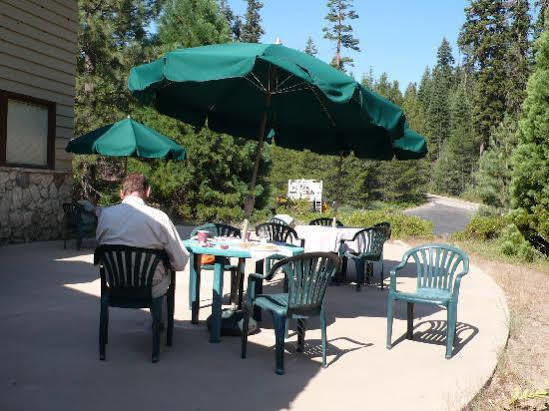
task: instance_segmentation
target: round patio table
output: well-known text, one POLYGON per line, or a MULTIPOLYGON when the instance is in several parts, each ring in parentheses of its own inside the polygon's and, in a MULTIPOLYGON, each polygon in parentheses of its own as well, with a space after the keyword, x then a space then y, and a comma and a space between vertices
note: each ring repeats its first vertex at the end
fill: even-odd
POLYGON ((244 270, 245 259, 252 258, 260 260, 261 264, 256 264, 256 269, 263 266, 263 259, 275 255, 283 255, 288 257, 304 253, 303 248, 284 243, 266 243, 272 246, 270 250, 265 249, 265 244, 250 242, 248 247, 244 247, 242 241, 236 240, 226 241, 213 239, 210 246, 203 246, 195 239, 183 240, 184 245, 190 253, 190 263, 189 302, 192 313, 192 324, 198 324, 200 280, 200 256, 203 254, 215 256, 212 307, 212 326, 210 332, 210 343, 220 342, 222 313, 223 280, 224 268, 227 258, 238 258, 239 269, 244 270), (229 248, 220 248, 225 245, 229 248))

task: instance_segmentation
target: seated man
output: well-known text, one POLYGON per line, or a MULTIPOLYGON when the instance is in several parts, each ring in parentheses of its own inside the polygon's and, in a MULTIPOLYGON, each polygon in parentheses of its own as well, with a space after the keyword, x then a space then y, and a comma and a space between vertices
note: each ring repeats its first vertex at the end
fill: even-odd
MULTIPOLYGON (((155 208, 146 205, 144 201, 150 196, 151 189, 142 173, 131 173, 124 179, 120 193, 122 204, 96 209, 98 216, 98 223, 96 234, 98 244, 116 244, 143 248, 162 249, 166 251, 173 269, 177 271, 183 270, 187 262, 189 254, 183 245, 174 225, 165 213, 155 208)), ((170 275, 165 269, 163 264, 159 264, 153 277, 152 290, 152 297, 156 298, 166 293, 170 285, 170 275)))

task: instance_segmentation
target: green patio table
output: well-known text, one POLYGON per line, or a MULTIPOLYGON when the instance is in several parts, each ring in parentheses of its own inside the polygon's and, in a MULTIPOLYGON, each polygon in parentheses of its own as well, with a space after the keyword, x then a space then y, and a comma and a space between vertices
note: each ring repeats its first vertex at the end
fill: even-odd
POLYGON ((249 258, 260 256, 261 260, 256 263, 256 267, 263 266, 259 264, 263 259, 273 255, 287 255, 288 257, 304 253, 304 248, 284 243, 267 243, 271 245, 276 246, 276 250, 269 251, 257 248, 260 243, 255 243, 249 248, 245 248, 241 247, 239 242, 231 241, 221 241, 211 240, 212 246, 203 246, 195 239, 183 240, 184 245, 190 253, 190 290, 189 301, 192 312, 192 316, 191 323, 198 324, 200 271, 200 256, 204 254, 215 256, 212 304, 212 326, 210 332, 210 343, 216 343, 220 342, 221 331, 222 311, 223 281, 224 265, 227 258, 238 258, 240 267, 244 268, 245 260, 249 258), (225 249, 220 245, 228 245, 229 247, 225 249))

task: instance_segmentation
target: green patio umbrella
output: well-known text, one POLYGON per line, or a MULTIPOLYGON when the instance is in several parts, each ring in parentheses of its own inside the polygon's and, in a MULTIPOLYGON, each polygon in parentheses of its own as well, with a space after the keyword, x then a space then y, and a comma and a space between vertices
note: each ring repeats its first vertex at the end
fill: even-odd
POLYGON ((246 216, 250 216, 255 198, 251 195, 255 186, 263 142, 273 136, 278 146, 295 149, 307 149, 322 154, 338 154, 352 150, 358 158, 383 159, 413 159, 423 157, 427 151, 425 139, 407 127, 406 120, 400 108, 329 65, 309 55, 281 45, 248 43, 230 43, 175 50, 166 54, 161 59, 132 68, 129 78, 129 90, 145 104, 151 104, 160 112, 200 128, 207 122, 210 130, 258 140, 257 154, 250 184, 250 195, 246 204, 246 216))
POLYGON ((186 156, 186 150, 174 141, 152 129, 129 118, 117 122, 100 128, 70 141, 65 151, 77 154, 96 154, 114 157, 131 157, 164 159, 183 160, 186 156))

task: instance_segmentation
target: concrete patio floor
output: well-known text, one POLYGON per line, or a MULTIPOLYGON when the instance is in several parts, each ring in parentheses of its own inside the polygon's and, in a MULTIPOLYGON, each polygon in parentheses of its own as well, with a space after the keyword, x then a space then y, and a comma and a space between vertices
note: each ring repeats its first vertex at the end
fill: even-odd
MULTIPOLYGON (((320 333, 317 320, 308 324, 305 353, 295 353, 296 338, 292 330, 286 344, 286 376, 274 375, 274 334, 269 316, 265 314, 261 332, 249 338, 248 359, 242 360, 239 355, 240 341, 239 337, 223 337, 220 344, 209 344, 204 320, 197 326, 191 324, 187 300, 188 271, 178 273, 176 297, 176 321, 173 348, 162 346, 160 363, 150 363, 152 343, 149 312, 142 310, 111 309, 109 340, 106 362, 98 361, 99 280, 97 268, 92 265, 92 250, 63 250, 62 242, 45 242, 0 247, 0 327, 1 331, 0 368, 0 410, 282 410, 367 410, 431 410, 460 409, 474 396, 491 375, 508 334, 508 313, 504 294, 491 278, 472 264, 470 274, 463 279, 459 300, 457 342, 452 360, 445 360, 446 312, 435 307, 415 305, 414 341, 405 340, 406 306, 397 303, 393 334, 394 347, 390 351, 385 348, 386 324, 386 288, 382 292, 376 284, 357 293, 352 285, 329 287, 326 298, 328 311, 328 368, 321 369, 320 333)), ((407 246, 399 242, 389 242, 385 252, 386 272, 397 263, 407 246)), ((210 314, 211 274, 203 276, 201 321, 210 314)), ((414 271, 410 267, 399 280, 399 288, 415 287, 414 271)), ((225 293, 229 287, 227 274, 225 282, 225 293)))

